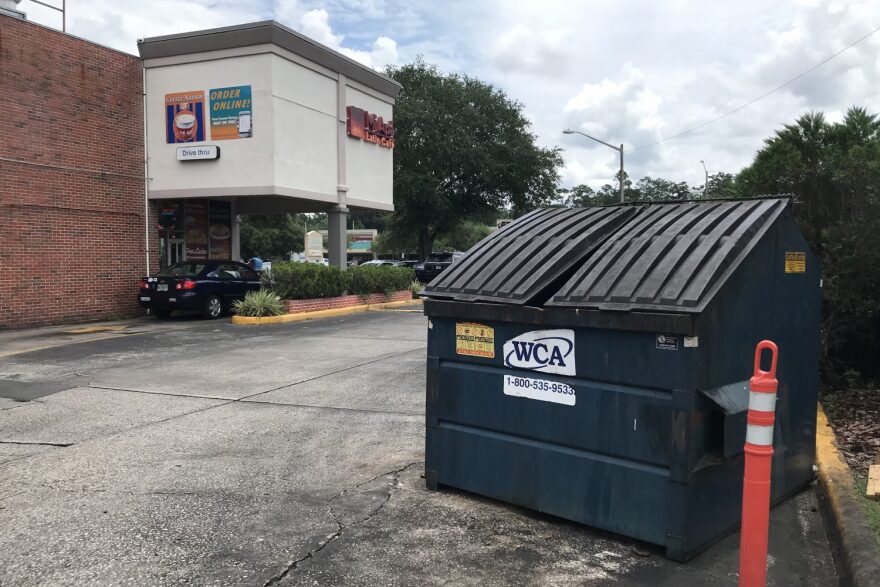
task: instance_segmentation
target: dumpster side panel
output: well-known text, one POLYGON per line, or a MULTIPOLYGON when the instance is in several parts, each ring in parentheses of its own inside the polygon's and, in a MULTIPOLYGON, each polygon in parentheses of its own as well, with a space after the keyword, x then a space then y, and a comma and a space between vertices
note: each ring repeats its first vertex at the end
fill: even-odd
MULTIPOLYGON (((774 503, 802 488, 812 480, 815 457, 816 404, 818 389, 821 291, 819 285, 821 269, 787 210, 731 278, 731 286, 723 290, 697 322, 701 359, 697 384, 700 389, 711 389, 746 379, 752 375, 755 345, 762 339, 771 339, 779 345, 778 372, 779 385, 774 436, 772 496, 774 503), (789 273, 785 271, 786 253, 803 253, 805 264, 789 264, 789 273)), ((690 516, 685 530, 687 551, 694 552, 740 524, 743 461, 740 453, 693 473, 688 496, 690 516)), ((719 430, 732 444, 741 447, 745 441, 745 418, 728 418, 726 423, 716 418, 716 426, 737 426, 734 430, 719 430)), ((699 434, 705 438, 717 438, 719 431, 707 428, 699 434)), ((704 455, 711 464, 711 450, 704 455)))
POLYGON ((432 457, 438 468, 440 484, 448 485, 592 526, 662 545, 665 538, 668 475, 666 469, 604 457, 561 446, 474 428, 441 422, 430 444, 438 452, 432 457))
MULTIPOLYGON (((632 332, 590 328, 573 328, 575 375, 551 374, 505 364, 505 346, 534 334, 530 325, 495 321, 469 323, 482 342, 475 348, 470 338, 456 345, 456 326, 463 323, 454 319, 431 317, 429 335, 426 471, 428 487, 452 486, 662 545, 666 543, 668 516, 680 518, 686 502, 670 515, 669 496, 669 471, 673 429, 671 384, 689 384, 696 350, 683 345, 683 338, 656 332, 632 332), (563 384, 575 391, 572 405, 506 394, 505 380, 510 377, 563 384), (493 352, 484 345, 491 331, 493 352), (479 352, 492 357, 458 353, 479 352), (666 341, 658 345, 658 336, 666 341)), ((692 398, 695 390, 682 393, 692 398)))

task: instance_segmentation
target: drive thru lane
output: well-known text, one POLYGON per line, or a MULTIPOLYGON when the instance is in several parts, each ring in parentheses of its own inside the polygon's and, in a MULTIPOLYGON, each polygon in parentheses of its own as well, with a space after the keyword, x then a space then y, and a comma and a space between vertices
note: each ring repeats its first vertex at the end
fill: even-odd
MULTIPOLYGON (((735 584, 737 536, 730 536, 684 566, 665 560, 657 551, 607 534, 460 492, 425 490, 423 478, 425 319, 416 313, 388 311, 319 321, 244 328, 225 323, 173 319, 167 328, 131 336, 61 346, 0 358, 0 380, 39 386, 47 393, 29 401, 0 404, 0 585, 193 584, 411 585, 422 584, 657 584, 670 585, 735 584)), ((833 585, 835 572, 811 489, 773 511, 770 584, 833 585)))

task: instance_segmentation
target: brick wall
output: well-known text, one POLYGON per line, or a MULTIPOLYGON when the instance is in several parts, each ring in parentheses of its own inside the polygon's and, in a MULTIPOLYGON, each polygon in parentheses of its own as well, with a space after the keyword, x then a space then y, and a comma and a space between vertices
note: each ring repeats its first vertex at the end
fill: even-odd
POLYGON ((0 329, 105 318, 137 312, 137 279, 145 273, 142 87, 142 64, 137 57, 96 45, 36 24, 0 15, 0 93, 3 97, 3 114, 0 118, 0 329))
POLYGON ((409 289, 395 292, 388 296, 384 294, 374 294, 367 296, 350 295, 328 298, 319 298, 295 300, 284 300, 288 313, 292 314, 342 308, 366 304, 370 305, 401 301, 412 300, 412 293, 409 289))

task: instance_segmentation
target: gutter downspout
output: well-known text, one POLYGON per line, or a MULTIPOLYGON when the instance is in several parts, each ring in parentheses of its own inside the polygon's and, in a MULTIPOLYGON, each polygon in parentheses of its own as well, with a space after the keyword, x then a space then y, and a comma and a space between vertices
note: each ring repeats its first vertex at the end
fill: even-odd
POLYGON ((144 129, 143 133, 144 141, 144 192, 145 230, 144 234, 145 238, 145 256, 146 268, 145 275, 150 275, 150 258, 149 225, 150 221, 149 216, 149 166, 148 143, 147 104, 147 87, 146 68, 142 65, 142 69, 143 107, 143 121, 144 129))

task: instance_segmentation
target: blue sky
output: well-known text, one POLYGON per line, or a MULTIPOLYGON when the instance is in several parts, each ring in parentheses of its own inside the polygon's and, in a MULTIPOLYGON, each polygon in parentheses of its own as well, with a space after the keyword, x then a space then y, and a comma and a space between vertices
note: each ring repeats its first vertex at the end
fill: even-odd
MULTIPOLYGON (((628 174, 636 179, 648 175, 699 185, 703 180, 702 159, 711 171, 735 172, 748 163, 772 130, 810 110, 823 110, 834 121, 852 104, 880 112, 880 32, 787 88, 730 117, 683 138, 645 149, 631 150, 665 138, 717 116, 777 86, 880 25, 880 2, 865 0, 738 0, 692 0, 472 1, 333 0, 322 2, 303 0, 68 0, 68 32, 135 54, 137 38, 223 26, 272 18, 375 68, 408 62, 420 55, 444 69, 478 77, 503 89, 512 98, 522 102, 540 143, 565 149, 564 185, 587 183, 595 187, 610 181, 617 168, 616 153, 579 137, 560 134, 565 127, 577 128, 611 142, 625 144, 628 174)), ((35 21, 59 27, 60 17, 26 0, 19 5, 35 21)))

